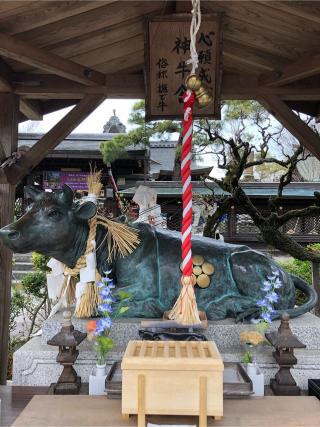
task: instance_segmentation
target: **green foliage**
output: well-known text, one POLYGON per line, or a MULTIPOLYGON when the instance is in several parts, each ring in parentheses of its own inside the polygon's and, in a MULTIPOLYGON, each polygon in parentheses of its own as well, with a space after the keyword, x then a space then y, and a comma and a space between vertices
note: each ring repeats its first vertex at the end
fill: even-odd
POLYGON ((250 352, 251 351, 246 351, 243 355, 243 363, 245 364, 252 363, 252 356, 250 352))
MULTIPOLYGON (((293 259, 291 260, 279 262, 282 268, 283 268, 289 273, 297 276, 301 278, 311 285, 312 283, 312 266, 311 262, 307 261, 303 261, 298 259, 293 259)), ((296 304, 300 305, 306 302, 306 298, 301 291, 297 290, 296 293, 296 304)), ((307 246, 308 250, 316 252, 320 252, 320 243, 314 243, 316 244, 311 244, 307 246)))
POLYGON ((22 288, 26 294, 32 295, 39 298, 43 299, 45 296, 47 292, 46 287, 46 274, 42 271, 37 271, 26 274, 21 281, 22 288))
POLYGON ((114 137, 109 141, 105 141, 100 144, 100 150, 102 154, 104 164, 111 163, 121 157, 126 157, 127 153, 126 152, 126 148, 130 145, 130 141, 128 139, 128 135, 123 135, 119 134, 114 137))
POLYGON ((103 335, 99 335, 95 338, 95 342, 94 344, 99 357, 99 364, 104 364, 106 360, 106 357, 109 351, 111 351, 114 346, 114 342, 113 341, 110 337, 103 335))
POLYGON ((122 290, 118 290, 115 295, 116 295, 116 297, 120 300, 130 300, 131 298, 131 294, 127 292, 122 290))
POLYGON ((262 122, 268 115, 265 109, 257 101, 249 100, 233 100, 231 101, 227 101, 225 104, 224 116, 225 120, 237 120, 242 119, 253 120, 257 119, 262 122))
POLYGON ((12 288, 12 292, 10 304, 10 309, 9 330, 10 334, 16 327, 16 320, 17 318, 21 313, 24 307, 26 300, 25 296, 22 293, 22 292, 14 288, 12 288))
POLYGON ((47 266, 47 264, 49 261, 50 257, 40 254, 36 252, 33 252, 31 258, 33 266, 34 266, 35 270, 39 270, 43 272, 48 272, 52 270, 47 266))

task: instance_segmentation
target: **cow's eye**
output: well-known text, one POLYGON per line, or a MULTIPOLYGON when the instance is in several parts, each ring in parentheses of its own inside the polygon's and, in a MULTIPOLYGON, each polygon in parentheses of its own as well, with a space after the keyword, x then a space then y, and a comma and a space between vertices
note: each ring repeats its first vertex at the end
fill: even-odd
POLYGON ((48 212, 48 216, 52 219, 56 221, 60 220, 62 216, 62 213, 58 210, 52 210, 48 212))

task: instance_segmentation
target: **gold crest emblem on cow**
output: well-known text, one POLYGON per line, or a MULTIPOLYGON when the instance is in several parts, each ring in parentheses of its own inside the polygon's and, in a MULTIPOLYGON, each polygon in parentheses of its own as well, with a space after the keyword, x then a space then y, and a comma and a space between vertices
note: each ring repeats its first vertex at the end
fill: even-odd
MULTIPOLYGON (((214 265, 206 261, 204 257, 200 255, 194 255, 193 257, 192 255, 193 271, 193 275, 195 283, 201 288, 207 288, 210 286, 211 282, 212 276, 215 270, 214 265)), ((182 272, 182 264, 180 264, 180 269, 182 272)))

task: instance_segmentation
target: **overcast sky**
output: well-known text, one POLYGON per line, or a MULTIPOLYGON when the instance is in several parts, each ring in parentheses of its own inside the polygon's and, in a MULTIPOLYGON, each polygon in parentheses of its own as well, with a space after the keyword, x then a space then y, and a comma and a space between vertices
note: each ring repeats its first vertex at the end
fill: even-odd
MULTIPOLYGON (((129 114, 133 105, 138 100, 116 100, 108 99, 101 104, 95 111, 73 131, 77 133, 102 133, 104 124, 106 123, 113 114, 113 109, 116 109, 116 114, 119 118, 121 122, 127 126, 127 122, 129 114)), ((36 122, 36 125, 30 125, 31 122, 25 122, 19 125, 19 131, 22 132, 26 131, 37 132, 45 132, 52 128, 71 108, 71 107, 49 114, 45 115, 42 121, 36 122)))

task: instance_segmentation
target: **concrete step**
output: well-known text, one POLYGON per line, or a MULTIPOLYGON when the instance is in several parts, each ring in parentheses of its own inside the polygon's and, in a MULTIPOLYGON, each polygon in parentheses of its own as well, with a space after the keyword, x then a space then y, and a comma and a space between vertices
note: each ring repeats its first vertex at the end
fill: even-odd
POLYGON ((12 272, 12 276, 13 280, 18 281, 22 279, 23 277, 29 273, 31 272, 28 270, 20 270, 18 271, 14 271, 12 272))
POLYGON ((13 256, 14 261, 17 262, 31 262, 31 253, 23 254, 14 253, 13 256))
POLYGON ((30 262, 22 262, 18 261, 20 262, 15 262, 13 266, 13 271, 32 271, 33 269, 33 264, 30 262))

